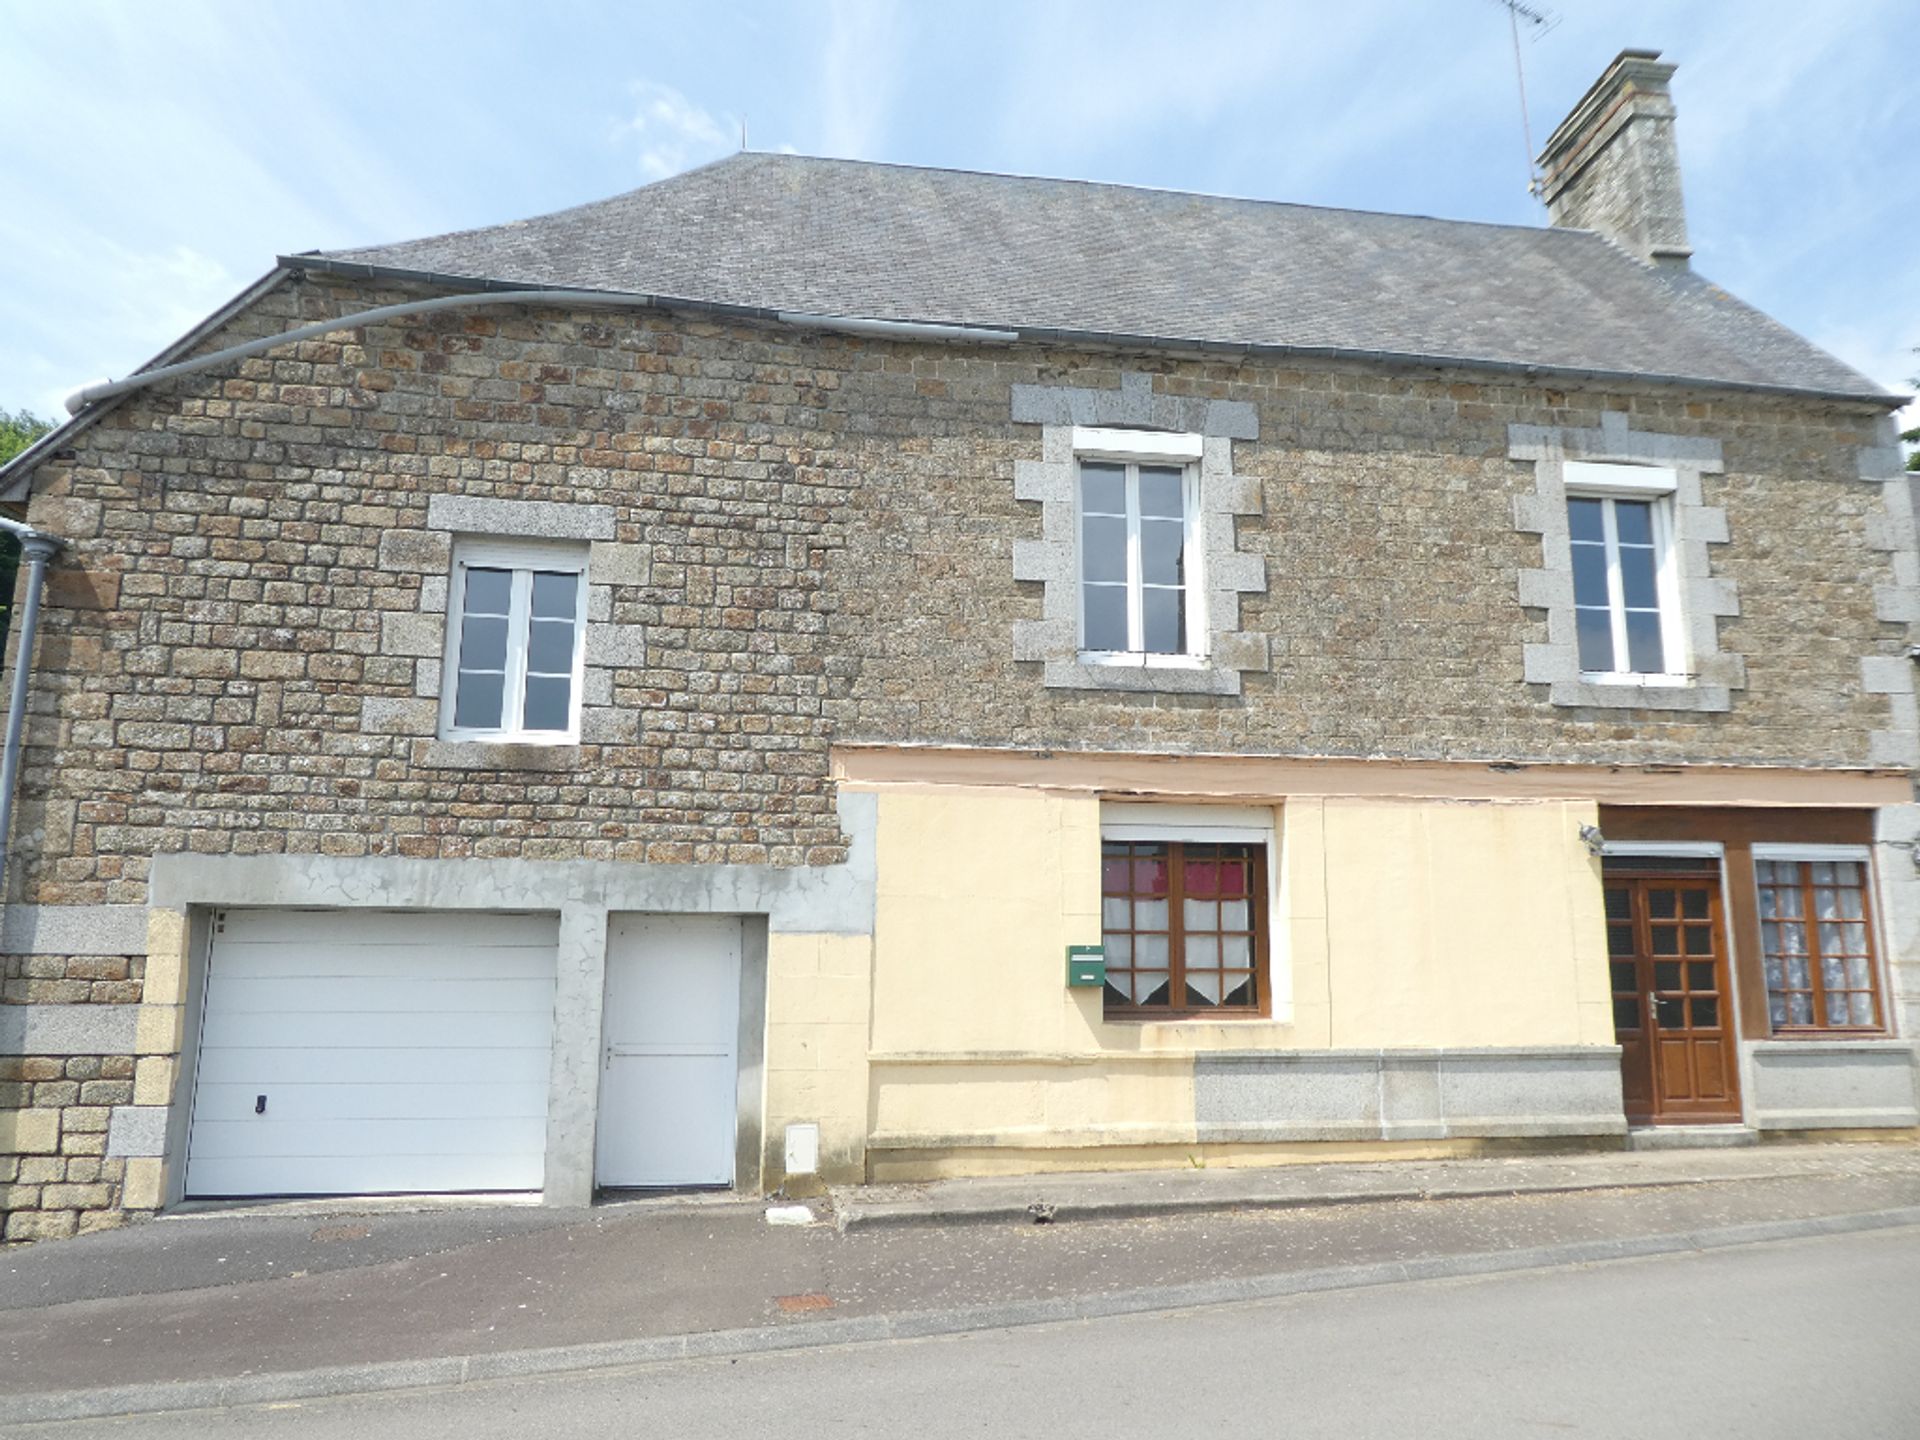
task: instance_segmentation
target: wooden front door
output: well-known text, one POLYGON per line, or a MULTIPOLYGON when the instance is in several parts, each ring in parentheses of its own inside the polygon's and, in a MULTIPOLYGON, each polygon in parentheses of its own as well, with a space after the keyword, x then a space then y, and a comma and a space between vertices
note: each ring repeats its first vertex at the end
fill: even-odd
POLYGON ((1732 998, 1729 986, 1726 936, 1718 876, 1703 874, 1609 874, 1604 883, 1615 1030, 1622 1052, 1625 1113, 1630 1123, 1727 1123, 1741 1120, 1732 998))

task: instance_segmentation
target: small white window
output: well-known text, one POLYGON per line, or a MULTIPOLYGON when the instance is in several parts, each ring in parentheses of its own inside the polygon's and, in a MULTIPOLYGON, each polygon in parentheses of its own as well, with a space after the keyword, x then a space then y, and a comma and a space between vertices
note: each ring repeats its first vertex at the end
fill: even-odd
POLYGON ((1569 463, 1567 504, 1579 666, 1585 679, 1645 684, 1684 679, 1687 673, 1684 634, 1680 621, 1672 535, 1673 472, 1647 467, 1569 463))
POLYGON ((1076 436, 1081 653, 1085 661, 1116 664, 1192 664, 1204 654, 1206 629, 1199 575, 1197 437, 1078 429, 1076 436))
POLYGON ((567 743, 578 739, 586 604, 586 548, 581 546, 466 542, 456 547, 449 599, 449 630, 440 734, 447 739, 543 744, 567 743))

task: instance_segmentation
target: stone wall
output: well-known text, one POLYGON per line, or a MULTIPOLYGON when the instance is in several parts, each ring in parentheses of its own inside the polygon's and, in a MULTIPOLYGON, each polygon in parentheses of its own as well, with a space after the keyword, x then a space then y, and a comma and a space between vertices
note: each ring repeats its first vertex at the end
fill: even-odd
POLYGON ((1043 619, 1043 584, 1015 580, 1015 545, 1041 539, 1041 507, 1016 495, 1015 466, 1041 458, 1041 426, 1005 425, 1007 381, 1114 389, 1149 357, 1117 362, 1023 355, 989 367, 967 356, 869 359, 868 365, 906 364, 938 406, 916 432, 885 372, 849 380, 846 399, 871 396, 876 428, 899 425, 898 436, 865 441, 875 481, 859 490, 851 551, 860 583, 844 585, 834 622, 861 657, 851 695, 831 708, 840 739, 1065 748, 1457 759, 1867 765, 1897 706, 1863 682, 1862 658, 1899 659, 1908 627, 1883 595, 1897 580, 1891 557, 1876 548, 1891 522, 1885 486, 1861 479, 1861 451, 1879 452, 1873 414, 1766 398, 1561 389, 1335 366, 1215 365, 1152 360, 1158 390, 1250 402, 1260 415, 1259 440, 1234 442, 1234 473, 1260 482, 1264 513, 1238 519, 1239 549, 1265 563, 1265 591, 1240 596, 1240 628, 1269 638, 1269 668, 1245 674, 1237 696, 1142 694, 1047 688, 1040 663, 1015 660, 1014 626, 1043 619), (1745 681, 1724 713, 1567 708, 1524 676, 1525 649, 1548 642, 1547 609, 1520 603, 1516 574, 1543 566, 1542 537, 1516 525, 1515 501, 1535 493, 1535 464, 1509 457, 1509 425, 1548 426, 1561 433, 1618 427, 1642 434, 1716 441, 1724 469, 1702 477, 1703 504, 1725 510, 1727 541, 1706 547, 1714 579, 1731 581, 1739 612, 1718 618, 1718 648, 1744 658, 1745 681), (963 404, 974 424, 944 418, 963 404))
MULTIPOLYGON (((837 863, 845 852, 827 781, 827 558, 842 546, 850 457, 820 444, 819 421, 838 376, 812 367, 804 343, 597 318, 489 313, 320 343, 141 397, 113 414, 38 479, 32 518, 77 543, 61 560, 36 669, 13 897, 60 905, 143 902, 151 853, 518 858, 793 865, 837 863), (435 494, 605 516, 589 578, 604 582, 604 613, 590 614, 588 722, 580 746, 536 751, 435 745, 436 699, 444 612, 447 527, 429 524, 435 494)), ((286 284, 234 322, 210 346, 400 295, 286 284)))
POLYGON ((69 1053, 60 1033, 85 1028, 84 1020, 116 1013, 141 1001, 145 956, 9 955, 0 960, 0 1237, 9 1242, 66 1236, 76 1232, 112 1226, 124 1221, 126 1159, 108 1154, 113 1109, 134 1102, 137 1059, 130 1053, 69 1053), (31 1028, 4 1023, 34 1005, 33 1017, 59 1017, 31 1028), (66 1017, 80 1016, 80 1028, 61 1023, 66 1017))
POLYGON ((81 1231, 116 1226, 126 1219, 122 1193, 127 1161, 107 1156, 110 1109, 133 1098, 135 1063, 133 1056, 0 1056, 0 1232, 8 1242, 62 1237, 81 1231))
MULTIPOLYGON (((1857 452, 1881 439, 1867 409, 1646 387, 1575 391, 1454 373, 868 342, 638 313, 487 310, 345 334, 148 391, 116 409, 38 477, 32 519, 77 541, 56 567, 36 670, 11 897, 56 906, 143 903, 154 852, 832 865, 845 856, 828 774, 833 740, 923 741, 1049 748, 1645 762, 1864 764, 1890 699, 1862 688, 1861 657, 1898 657, 1907 637, 1875 604, 1893 580, 1881 486, 1861 483, 1857 452), (1241 628, 1268 637, 1271 661, 1234 695, 1127 694, 1045 687, 1039 662, 1016 659, 1015 627, 1042 619, 1042 583, 1015 578, 1014 544, 1041 538, 1041 507, 1016 495, 1016 464, 1040 458, 1040 426, 1015 422, 1013 386, 1120 389, 1124 372, 1147 376, 1155 393, 1252 406, 1259 438, 1233 440, 1233 474, 1257 482, 1260 512, 1236 516, 1238 547, 1265 565, 1265 590, 1241 596, 1241 628), (1611 413, 1641 432, 1714 440, 1725 458, 1703 501, 1726 510, 1728 541, 1710 547, 1714 574, 1736 583, 1741 611, 1719 621, 1721 648, 1745 657, 1748 683, 1723 714, 1567 710, 1522 675, 1524 647, 1546 641, 1546 612, 1519 603, 1516 573, 1542 565, 1541 537, 1515 527, 1513 500, 1534 490, 1533 466, 1509 458, 1509 425, 1598 428, 1611 413), (588 640, 601 718, 577 748, 520 753, 434 743, 446 527, 432 523, 436 495, 591 512, 606 600, 588 640)), ((281 286, 206 342, 209 347, 420 292, 310 280, 281 286)))

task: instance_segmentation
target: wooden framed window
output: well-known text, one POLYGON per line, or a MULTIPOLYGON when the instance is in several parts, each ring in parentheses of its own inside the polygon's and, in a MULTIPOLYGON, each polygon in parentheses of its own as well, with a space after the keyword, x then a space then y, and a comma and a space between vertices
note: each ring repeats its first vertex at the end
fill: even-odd
POLYGON ((449 591, 447 652, 442 689, 442 738, 537 744, 570 743, 578 738, 584 650, 587 551, 580 546, 467 542, 457 547, 449 591))
POLYGON ((1183 1016, 1263 1015, 1269 1013, 1266 846, 1258 843, 1107 839, 1102 846, 1102 909, 1107 981, 1104 999, 1106 1018, 1163 1018, 1183 1016))
POLYGON ((1641 467, 1569 462, 1567 512, 1574 595, 1576 641, 1580 671, 1590 679, 1636 681, 1684 679, 1686 659, 1674 555, 1671 506, 1675 480, 1671 471, 1641 467))
MULTIPOLYGON (((1145 434, 1132 441, 1150 452, 1131 457, 1119 453, 1079 454, 1077 482, 1080 595, 1080 652, 1091 663, 1148 665, 1192 663, 1205 652, 1205 622, 1198 583, 1199 550, 1196 464, 1182 457, 1198 453, 1192 437, 1161 437, 1145 434)), ((1088 432, 1114 445, 1113 432, 1088 432)))
POLYGON ((1885 1029, 1873 932, 1866 856, 1803 858, 1767 852, 1756 845, 1756 877, 1770 1024, 1775 1033, 1842 1030, 1876 1032, 1885 1029))

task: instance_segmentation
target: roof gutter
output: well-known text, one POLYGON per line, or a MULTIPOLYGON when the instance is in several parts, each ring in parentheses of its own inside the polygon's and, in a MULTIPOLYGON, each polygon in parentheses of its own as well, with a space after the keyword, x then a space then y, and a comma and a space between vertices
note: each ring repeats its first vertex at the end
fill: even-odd
POLYGON ((952 324, 853 317, 840 317, 781 311, 775 317, 779 323, 799 328, 889 339, 965 340, 983 343, 1015 343, 1023 337, 1021 331, 952 324))
POLYGON ((362 279, 418 282, 454 287, 458 293, 355 312, 82 388, 65 401, 70 415, 166 380, 196 373, 283 346, 352 328, 444 310, 504 304, 541 304, 572 308, 659 309, 883 339, 1005 344, 1020 342, 1112 348, 1152 348, 1241 357, 1328 359, 1399 366, 1456 368, 1519 376, 1534 381, 1549 379, 1605 383, 1650 383, 1899 408, 1913 398, 1885 392, 1824 391, 1761 383, 1670 374, 1600 370, 1468 357, 1266 342, 1239 342, 1043 327, 1000 328, 959 323, 812 314, 647 293, 541 287, 308 256, 286 256, 278 260, 289 271, 304 269, 362 279))
MULTIPOLYGON (((76 416, 87 407, 151 386, 284 346, 346 330, 455 308, 468 309, 491 305, 551 305, 567 307, 721 311, 735 317, 765 319, 790 326, 881 338, 1010 343, 1020 338, 1016 331, 963 325, 805 314, 716 305, 651 294, 580 289, 503 286, 488 281, 483 289, 462 288, 461 293, 377 307, 340 316, 224 348, 214 352, 81 388, 64 401, 69 414, 76 416)), ((377 267, 361 266, 366 278, 379 278, 377 267)), ((454 277, 408 277, 448 284, 454 277)), ((299 265, 296 257, 281 263, 299 265)))
MULTIPOLYGON (((1899 408, 1915 397, 1881 391, 1826 390, 1678 374, 1592 369, 1460 356, 1270 342, 1216 341, 1135 333, 1024 326, 998 328, 960 323, 817 315, 716 301, 654 294, 632 296, 635 305, 726 319, 757 321, 881 338, 919 338, 990 343, 1026 343, 1130 349, 1159 349, 1223 356, 1343 360, 1405 367, 1470 369, 1537 380, 1549 379, 1614 384, 1638 382, 1711 389, 1749 394, 1899 408)), ((512 291, 525 295, 536 292, 509 282, 306 255, 278 256, 281 266, 355 278, 425 283, 475 292, 512 291)), ((582 291, 568 293, 605 294, 613 292, 582 291)))
POLYGON ((1019 338, 1030 343, 1121 348, 1169 349, 1197 354, 1249 358, 1338 360, 1408 368, 1448 368, 1514 375, 1529 381, 1581 381, 1608 384, 1647 383, 1808 400, 1868 404, 1897 410, 1915 397, 1884 391, 1833 391, 1738 380, 1641 371, 1619 371, 1464 356, 1388 351, 1353 347, 1307 346, 1273 342, 1216 341, 1067 329, 1021 328, 1019 338))
MULTIPOLYGON (((107 405, 80 416, 74 416, 54 427, 0 466, 0 503, 10 503, 25 498, 20 486, 38 465, 64 448, 82 430, 102 418, 112 407, 107 405)), ((163 364, 183 355, 269 293, 286 279, 287 272, 282 267, 271 270, 219 307, 147 362, 148 366, 163 364)))
POLYGON ((232 346, 191 359, 135 373, 120 380, 100 382, 75 392, 64 402, 70 414, 77 415, 85 408, 173 378, 178 378, 284 346, 347 329, 453 308, 471 308, 493 304, 562 304, 572 307, 629 307, 651 303, 649 297, 600 292, 546 289, 483 293, 465 293, 379 307, 329 319, 232 346))

